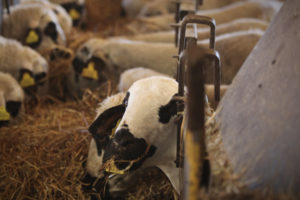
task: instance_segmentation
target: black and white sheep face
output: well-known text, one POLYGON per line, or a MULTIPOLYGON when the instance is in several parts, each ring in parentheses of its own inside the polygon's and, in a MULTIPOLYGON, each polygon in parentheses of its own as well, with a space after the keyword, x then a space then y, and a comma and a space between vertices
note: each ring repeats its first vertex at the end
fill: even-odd
POLYGON ((55 44, 61 45, 65 45, 66 41, 65 35, 60 25, 57 17, 52 9, 39 4, 20 4, 12 7, 10 15, 6 14, 4 15, 2 32, 5 37, 16 39, 27 45, 40 51, 46 50, 50 48, 55 44))
POLYGON ((175 188, 178 189, 178 170, 175 166, 176 152, 176 126, 175 122, 176 108, 176 103, 171 99, 177 91, 178 84, 174 79, 156 76, 140 80, 134 83, 130 88, 122 104, 110 108, 104 111, 93 123, 89 129, 93 136, 98 155, 95 162, 103 166, 98 168, 105 168, 106 172, 117 173, 123 173, 127 171, 131 171, 142 167, 155 166, 159 167, 169 178, 175 188))

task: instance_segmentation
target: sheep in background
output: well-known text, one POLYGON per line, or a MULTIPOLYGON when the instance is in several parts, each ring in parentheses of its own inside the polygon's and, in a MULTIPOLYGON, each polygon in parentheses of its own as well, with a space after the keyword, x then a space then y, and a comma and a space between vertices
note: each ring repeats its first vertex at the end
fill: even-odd
POLYGON ((65 35, 53 10, 42 6, 39 4, 32 5, 30 4, 19 4, 11 7, 11 15, 5 14, 3 18, 2 31, 3 36, 21 41, 22 43, 31 47, 35 49, 40 52, 42 52, 52 48, 55 45, 60 45, 64 46, 66 44, 66 40, 65 35))
MULTIPOLYGON (((240 18, 242 19, 237 19, 227 23, 216 26, 216 36, 223 34, 240 31, 244 31, 252 29, 259 29, 263 31, 268 27, 268 23, 265 21, 259 19, 251 18, 240 18)), ((164 32, 159 32, 142 34, 138 34, 130 36, 129 36, 124 37, 131 40, 142 41, 151 42, 170 43, 174 43, 174 36, 175 32, 173 31, 166 31, 164 32)), ((208 28, 202 27, 204 28, 198 28, 198 40, 210 38, 210 28, 206 27, 208 28)))
MULTIPOLYGON (((122 2, 122 6, 125 11, 126 15, 130 17, 147 16, 161 15, 164 14, 171 13, 175 12, 175 2, 170 0, 151 0, 153 1, 147 0, 123 0, 122 2)), ((234 3, 241 0, 204 0, 202 5, 199 8, 202 10, 208 9, 217 8, 228 5, 229 4, 234 3)), ((184 0, 186 1, 182 1, 182 3, 190 4, 193 9, 194 7, 194 1, 190 0, 184 0)))
POLYGON ((0 72, 0 127, 9 123, 9 122, 13 122, 13 124, 16 120, 16 117, 19 115, 23 108, 24 94, 22 89, 15 79, 9 74, 7 73, 0 72))
MULTIPOLYGON (((89 129, 93 136, 90 147, 87 163, 87 169, 90 175, 104 179, 103 168, 108 172, 122 173, 124 171, 132 171, 141 168, 156 166, 164 172, 177 192, 179 192, 179 169, 175 167, 176 151, 176 137, 173 137, 176 132, 177 127, 175 122, 176 118, 175 110, 176 104, 172 98, 176 93, 178 89, 178 84, 174 79, 158 76, 142 79, 136 82, 131 86, 126 95, 122 94, 118 94, 105 100, 100 106, 96 120, 92 124, 89 129), (137 158, 142 157, 137 163, 126 162, 120 165, 117 163, 112 163, 111 159, 114 154, 116 159, 127 160, 133 160, 137 158)), ((206 108, 207 115, 212 114, 208 106, 206 108)))
MULTIPOLYGON (((173 44, 161 43, 149 43, 137 41, 123 40, 122 39, 118 40, 114 39, 110 40, 97 39, 91 39, 78 48, 75 59, 73 61, 73 66, 70 80, 71 88, 78 88, 81 90, 85 88, 93 89, 99 86, 100 78, 105 78, 105 73, 101 72, 114 72, 114 75, 119 75, 122 71, 139 66, 154 70, 172 77, 175 77, 177 66, 177 59, 173 58, 173 56, 178 54, 178 49, 175 48, 173 44), (90 58, 98 62, 89 62, 90 58)), ((264 32, 257 30, 247 30, 249 31, 244 31, 221 35, 216 37, 216 50, 220 53, 222 65, 221 71, 222 77, 222 84, 230 84, 235 75, 264 32)), ((213 84, 212 68, 208 71, 211 76, 207 76, 207 83, 213 84)), ((203 40, 198 43, 208 46, 209 42, 208 40, 203 40)))
POLYGON ((24 88, 32 86, 40 82, 45 78, 48 71, 48 64, 46 60, 39 54, 30 48, 23 46, 17 41, 10 39, 5 38, 0 36, 0 71, 10 73, 15 79, 19 81, 20 85, 24 88))
POLYGON ((39 4, 48 8, 52 9, 56 15, 58 19, 59 23, 65 34, 67 37, 70 33, 72 28, 72 20, 68 13, 67 12, 61 5, 53 3, 51 3, 47 0, 21 0, 20 4, 31 4, 29 5, 39 4))
MULTIPOLYGON (((137 68, 128 69, 121 73, 119 82, 118 87, 118 91, 121 92, 125 92, 130 88, 133 83, 141 79, 154 76, 158 76, 169 77, 165 74, 163 74, 153 70, 141 67, 137 67, 137 68)), ((210 84, 206 84, 205 86, 205 90, 208 100, 208 101, 212 107, 212 108, 216 108, 215 96, 214 91, 214 85, 210 84)), ((220 88, 220 92, 221 98, 223 97, 227 90, 229 86, 230 85, 221 85, 220 88)))
MULTIPOLYGON (((250 1, 237 2, 220 8, 206 10, 201 10, 197 12, 197 15, 201 15, 210 17, 215 19, 217 25, 227 23, 236 19, 243 18, 254 18, 264 20, 270 22, 279 10, 282 5, 282 2, 275 1, 259 1, 254 0, 250 1)), ((141 17, 140 19, 128 24, 126 27, 134 33, 152 32, 166 30, 171 30, 170 24, 174 23, 174 14, 165 14, 165 15, 149 17, 141 17)))
MULTIPOLYGON (((231 33, 218 36, 216 39, 215 49, 219 52, 222 65, 221 70, 221 84, 231 84, 232 81, 242 65, 256 44, 264 33, 263 31, 255 29, 257 30, 252 30, 236 32, 231 33)), ((211 76, 207 76, 207 83, 213 83, 213 77, 212 75, 214 70, 212 66, 211 68, 208 68, 206 73, 211 74, 211 76)), ((201 45, 209 46, 209 39, 208 39, 197 42, 201 45)))
POLYGON ((74 26, 78 26, 83 19, 85 15, 85 0, 50 0, 50 2, 54 3, 59 4, 63 7, 64 7, 67 12, 70 16, 72 20, 74 26))

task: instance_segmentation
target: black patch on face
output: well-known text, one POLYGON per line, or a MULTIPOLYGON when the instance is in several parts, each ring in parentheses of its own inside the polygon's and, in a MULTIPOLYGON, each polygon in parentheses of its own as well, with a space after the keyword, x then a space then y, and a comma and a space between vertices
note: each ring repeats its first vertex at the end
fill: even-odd
MULTIPOLYGON (((71 9, 75 9, 79 14, 80 12, 80 15, 81 17, 84 9, 84 6, 82 5, 80 5, 75 2, 72 2, 68 3, 64 3, 60 5, 65 8, 65 9, 69 14, 69 12, 71 9)), ((78 26, 80 22, 82 17, 78 18, 80 19, 73 19, 72 22, 73 22, 73 26, 78 26)))
POLYGON ((45 35, 49 36, 54 42, 57 42, 57 39, 58 35, 55 23, 51 21, 52 22, 49 22, 44 30, 45 35))
POLYGON ((165 124, 169 122, 172 116, 175 116, 177 113, 177 101, 175 100, 171 100, 168 104, 160 107, 159 112, 159 120, 160 122, 165 124))
POLYGON ((6 104, 6 108, 7 112, 9 112, 12 117, 16 117, 18 114, 20 110, 22 103, 18 101, 7 101, 6 104))
POLYGON ((37 85, 43 85, 45 81, 44 79, 46 78, 46 73, 44 72, 37 74, 34 76, 35 81, 37 85))
POLYGON ((122 128, 116 133, 114 138, 109 143, 105 149, 105 152, 103 158, 103 163, 112 158, 114 158, 116 166, 119 170, 125 169, 130 163, 130 161, 136 160, 138 159, 139 160, 132 165, 134 166, 131 166, 130 171, 134 170, 141 166, 145 159, 151 156, 155 153, 156 149, 156 147, 152 145, 146 155, 144 155, 148 146, 147 142, 142 138, 135 138, 132 133, 130 133, 129 129, 125 128, 122 128))
POLYGON ((95 140, 97 146, 98 154, 99 155, 101 155, 103 149, 106 147, 110 140, 109 138, 111 134, 112 129, 115 127, 118 121, 123 115, 126 109, 124 105, 119 105, 114 107, 113 107, 104 111, 92 124, 88 129, 89 131, 92 135, 95 140))
POLYGON ((34 42, 29 42, 31 43, 26 42, 26 40, 24 42, 26 45, 34 49, 38 47, 39 47, 40 44, 42 40, 42 36, 43 38, 41 30, 38 28, 31 28, 27 30, 25 36, 25 38, 27 38, 31 31, 33 31, 37 34, 38 38, 38 40, 34 42))

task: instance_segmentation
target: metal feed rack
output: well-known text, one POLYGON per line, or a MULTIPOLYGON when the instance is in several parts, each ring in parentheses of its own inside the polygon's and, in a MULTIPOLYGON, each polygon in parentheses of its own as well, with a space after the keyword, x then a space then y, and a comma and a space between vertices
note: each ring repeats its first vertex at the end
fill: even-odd
MULTIPOLYGON (((204 73, 204 69, 209 61, 214 64, 215 70, 215 80, 214 84, 215 88, 215 101, 219 103, 220 97, 220 88, 221 68, 220 57, 218 52, 214 50, 215 44, 215 20, 205 16, 201 16, 193 14, 189 14, 183 18, 179 23, 180 9, 180 2, 176 2, 177 7, 175 27, 176 29, 175 45, 179 45, 178 50, 178 55, 177 80, 179 84, 177 97, 177 111, 178 115, 177 138, 176 167, 180 168, 180 199, 197 199, 200 188, 205 186, 208 190, 210 174, 210 167, 206 149, 204 124, 205 116, 205 91, 204 86, 205 80, 204 73), (209 48, 201 47, 197 45, 197 24, 207 25, 211 28, 209 48), (187 97, 187 110, 183 118, 184 104, 184 85, 185 81, 189 90, 187 97), (189 155, 184 160, 184 154, 189 155), (187 151, 184 153, 184 146, 187 151)), ((195 5, 195 9, 197 9, 200 2, 196 1, 195 5)))

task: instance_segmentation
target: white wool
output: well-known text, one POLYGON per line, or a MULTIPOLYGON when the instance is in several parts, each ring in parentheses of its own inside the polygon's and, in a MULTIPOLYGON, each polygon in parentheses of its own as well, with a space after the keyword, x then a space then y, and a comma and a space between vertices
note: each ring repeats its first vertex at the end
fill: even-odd
MULTIPOLYGON (((58 19, 53 10, 38 4, 30 5, 32 4, 19 4, 11 7, 11 15, 5 14, 3 18, 2 31, 3 36, 10 38, 15 39, 24 43, 25 41, 24 35, 25 35, 28 28, 39 28, 43 32, 45 28, 49 22, 53 22, 56 26, 57 34, 58 32, 57 43, 59 45, 65 45, 66 39, 64 32, 59 23, 58 19)), ((41 43, 37 49, 40 52, 44 51, 51 48, 56 43, 48 36, 43 33, 43 38, 41 43)))
MULTIPOLYGON (((215 49, 219 52, 222 65, 221 68, 221 84, 230 84, 244 62, 263 34, 264 32, 260 30, 256 29, 257 30, 252 30, 236 32, 226 34, 216 37, 216 44, 215 49)), ((213 69, 212 67, 208 69, 210 76, 206 78, 208 83, 213 83, 213 69)), ((209 47, 209 39, 203 40, 197 43, 209 47)))
POLYGON ((6 102, 9 101, 16 101, 23 102, 24 100, 24 94, 23 90, 16 80, 9 74, 8 73, 0 72, 0 91, 2 92, 6 102))
POLYGON ((118 86, 118 90, 124 92, 128 90, 135 81, 148 77, 157 76, 166 76, 167 78, 167 75, 163 74, 147 68, 142 67, 139 67, 135 68, 129 69, 123 72, 120 76, 120 78, 118 86))
POLYGON ((35 74, 38 74, 43 72, 46 73, 48 72, 48 64, 47 62, 40 54, 28 47, 22 46, 18 41, 10 39, 5 38, 0 36, 0 71, 9 73, 17 79, 18 79, 20 74, 19 73, 20 69, 26 69, 31 71, 35 74))
POLYGON ((51 3, 47 0, 21 0, 20 4, 31 4, 29 5, 35 4, 39 4, 48 8, 52 9, 56 15, 61 26, 66 36, 70 34, 72 27, 72 20, 71 18, 64 8, 58 4, 52 3, 51 3))
MULTIPOLYGON (((258 19, 252 18, 240 18, 242 19, 237 19, 227 23, 216 26, 216 36, 223 34, 240 31, 243 31, 251 29, 259 29, 264 30, 268 27, 268 23, 266 21, 258 19)), ((171 43, 174 43, 174 37, 175 31, 173 30, 171 31, 157 32, 153 33, 139 34, 130 36, 126 36, 126 38, 133 40, 143 41, 148 42, 171 43)), ((198 40, 210 38, 210 29, 208 26, 207 28, 203 27, 204 28, 198 28, 198 40)))

